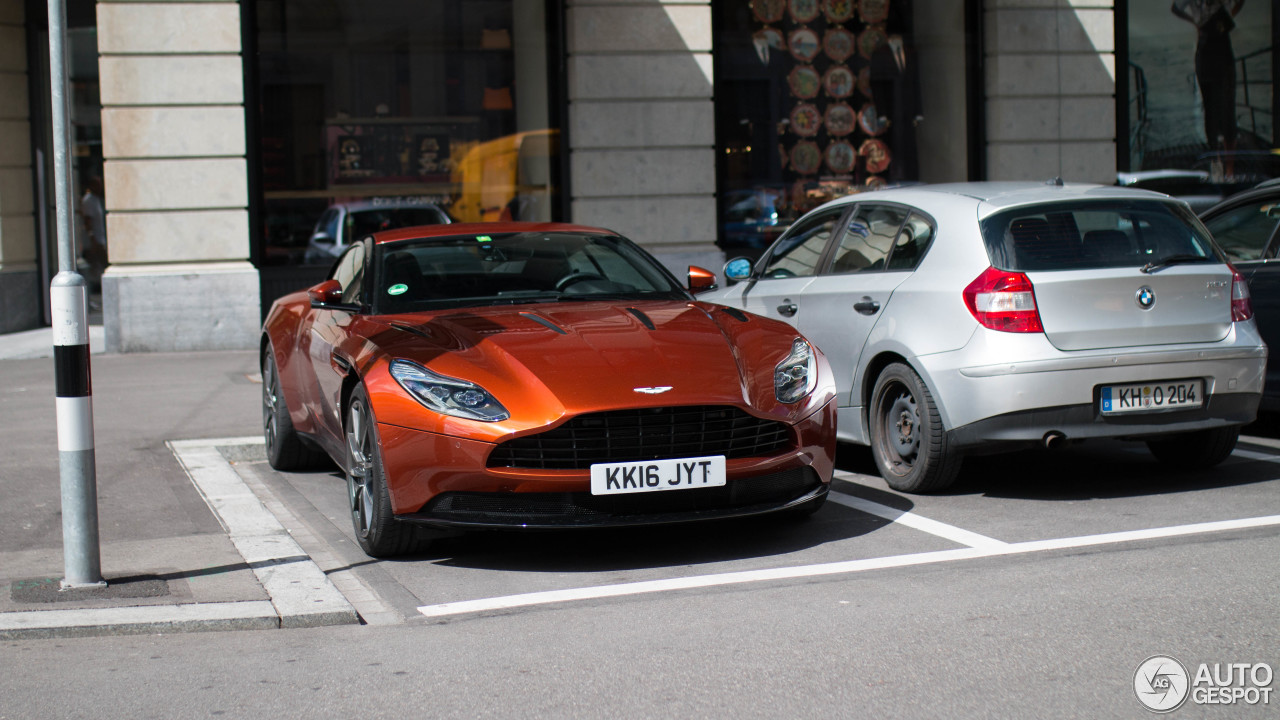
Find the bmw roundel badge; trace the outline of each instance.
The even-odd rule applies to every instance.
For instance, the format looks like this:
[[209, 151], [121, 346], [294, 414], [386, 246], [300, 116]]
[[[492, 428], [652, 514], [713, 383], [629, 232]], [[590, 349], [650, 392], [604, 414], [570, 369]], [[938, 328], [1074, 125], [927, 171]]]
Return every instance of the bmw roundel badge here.
[[1156, 301], [1156, 297], [1154, 291], [1148, 286], [1143, 286], [1136, 291], [1135, 299], [1139, 307], [1143, 310], [1150, 310], [1154, 305]]

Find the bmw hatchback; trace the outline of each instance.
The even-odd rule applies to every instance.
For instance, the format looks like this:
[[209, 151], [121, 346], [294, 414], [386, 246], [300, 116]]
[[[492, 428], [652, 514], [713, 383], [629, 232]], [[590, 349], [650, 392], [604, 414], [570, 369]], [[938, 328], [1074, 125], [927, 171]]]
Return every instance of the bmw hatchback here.
[[1143, 441], [1159, 461], [1185, 468], [1210, 468], [1230, 455], [1242, 425], [1254, 420], [1262, 393], [1267, 350], [1256, 328], [1247, 286], [1185, 204], [1158, 193], [1105, 186], [1019, 183], [965, 183], [892, 189], [846, 197], [821, 206], [800, 219], [755, 263], [735, 258], [724, 268], [731, 285], [700, 297], [790, 322], [825, 352], [837, 376], [839, 439], [870, 446], [879, 470], [892, 488], [910, 492], [937, 491], [953, 483], [965, 455], [1037, 446], [1058, 447], [1071, 441], [1102, 437]]

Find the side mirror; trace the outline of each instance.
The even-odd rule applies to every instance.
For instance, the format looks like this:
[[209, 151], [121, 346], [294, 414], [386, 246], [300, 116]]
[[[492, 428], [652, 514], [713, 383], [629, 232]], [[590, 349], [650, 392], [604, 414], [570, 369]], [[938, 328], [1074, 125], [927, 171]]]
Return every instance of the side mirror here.
[[750, 259], [745, 257], [737, 257], [727, 262], [724, 268], [724, 275], [731, 284], [749, 279], [752, 275], [753, 265]]
[[334, 245], [337, 241], [325, 232], [317, 232], [312, 235], [311, 240], [312, 242], [325, 245]]
[[703, 268], [692, 265], [688, 267], [687, 284], [689, 290], [694, 294], [715, 290], [717, 286], [715, 274]]
[[311, 301], [312, 307], [317, 307], [331, 305], [340, 303], [342, 298], [342, 286], [336, 279], [328, 279], [308, 289], [308, 294]]

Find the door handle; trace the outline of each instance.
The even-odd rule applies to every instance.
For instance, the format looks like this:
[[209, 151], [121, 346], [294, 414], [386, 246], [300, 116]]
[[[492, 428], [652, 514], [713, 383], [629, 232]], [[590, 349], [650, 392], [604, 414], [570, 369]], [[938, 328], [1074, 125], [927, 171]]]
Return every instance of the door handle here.
[[874, 315], [880, 308], [880, 304], [868, 296], [863, 296], [860, 300], [852, 306], [859, 313], [865, 315]]
[[777, 306], [776, 310], [783, 316], [788, 317], [794, 316], [798, 310], [798, 306], [785, 300], [784, 303]]

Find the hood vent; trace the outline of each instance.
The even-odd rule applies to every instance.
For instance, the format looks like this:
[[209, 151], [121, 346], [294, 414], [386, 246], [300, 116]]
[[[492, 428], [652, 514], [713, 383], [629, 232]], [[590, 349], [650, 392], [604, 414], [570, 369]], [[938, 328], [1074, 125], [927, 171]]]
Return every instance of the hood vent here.
[[749, 318], [746, 314], [736, 308], [728, 307], [722, 307], [721, 310], [726, 314], [743, 323], [748, 322]]
[[651, 331], [655, 329], [655, 326], [651, 319], [644, 313], [638, 309], [629, 307], [625, 310], [632, 315], [642, 323], [645, 327]]
[[536, 322], [559, 334], [564, 335], [568, 333], [565, 330], [547, 319], [537, 314], [530, 312], [519, 312], [520, 315]]

